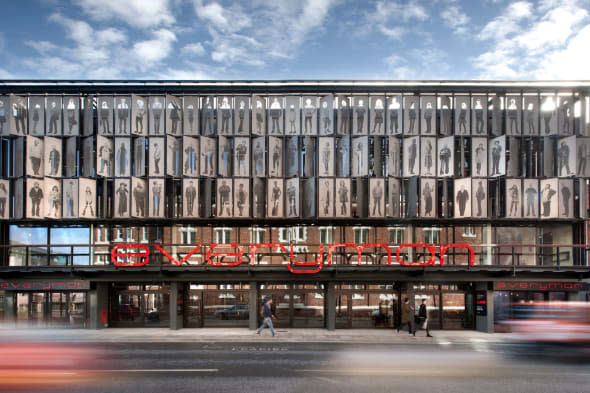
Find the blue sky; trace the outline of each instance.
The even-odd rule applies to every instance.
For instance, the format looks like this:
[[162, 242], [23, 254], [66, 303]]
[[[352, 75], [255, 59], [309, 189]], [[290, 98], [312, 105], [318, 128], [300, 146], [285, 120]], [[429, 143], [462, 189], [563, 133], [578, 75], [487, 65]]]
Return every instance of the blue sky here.
[[403, 1], [307, 0], [245, 0], [234, 2], [218, 0], [22, 0], [4, 2], [0, 35], [0, 78], [7, 79], [292, 79], [590, 79], [590, 0], [571, 0], [515, 1], [501, 0], [463, 1], [457, 0]]

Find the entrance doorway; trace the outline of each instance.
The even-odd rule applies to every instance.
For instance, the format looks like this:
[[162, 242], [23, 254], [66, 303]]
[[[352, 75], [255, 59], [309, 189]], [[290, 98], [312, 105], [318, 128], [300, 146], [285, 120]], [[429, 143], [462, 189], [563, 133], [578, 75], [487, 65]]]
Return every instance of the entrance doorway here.
[[208, 327], [248, 327], [249, 323], [249, 284], [236, 283], [216, 284], [201, 284], [191, 283], [185, 293], [184, 326], [193, 328]]
[[413, 285], [414, 293], [414, 303], [416, 315], [423, 301], [427, 308], [429, 328], [433, 330], [442, 329], [452, 330], [463, 329], [474, 329], [475, 313], [475, 308], [473, 298], [473, 294], [465, 288], [460, 288], [459, 285], [449, 284], [438, 285], [438, 284]]
[[123, 288], [113, 288], [110, 297], [110, 325], [114, 327], [169, 327], [169, 291], [168, 287], [156, 285], [131, 285]]
[[336, 328], [393, 328], [399, 324], [399, 292], [395, 290], [392, 285], [367, 284], [337, 284], [336, 289]]
[[325, 290], [323, 284], [270, 284], [266, 285], [261, 285], [258, 306], [260, 310], [258, 314], [258, 323], [260, 324], [262, 320], [262, 306], [264, 299], [269, 298], [273, 300], [273, 311], [278, 320], [272, 322], [276, 328], [321, 328], [325, 327]]
[[59, 328], [63, 327], [82, 328], [86, 327], [86, 292], [79, 292], [46, 291], [42, 292], [14, 292], [16, 308], [16, 322], [20, 325], [34, 327], [55, 327]]

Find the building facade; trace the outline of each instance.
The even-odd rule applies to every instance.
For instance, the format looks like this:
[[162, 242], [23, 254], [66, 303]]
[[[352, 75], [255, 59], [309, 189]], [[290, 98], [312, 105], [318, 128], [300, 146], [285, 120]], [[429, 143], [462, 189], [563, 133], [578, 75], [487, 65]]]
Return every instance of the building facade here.
[[398, 324], [403, 297], [417, 305], [426, 300], [431, 328], [500, 331], [513, 303], [540, 300], [588, 300], [588, 179], [590, 175], [590, 82], [422, 82], [312, 81], [308, 82], [4, 81], [0, 90], [0, 315], [18, 324], [91, 328], [160, 326], [174, 329], [225, 326], [255, 327], [259, 323], [262, 298], [273, 297], [280, 327], [391, 328]]

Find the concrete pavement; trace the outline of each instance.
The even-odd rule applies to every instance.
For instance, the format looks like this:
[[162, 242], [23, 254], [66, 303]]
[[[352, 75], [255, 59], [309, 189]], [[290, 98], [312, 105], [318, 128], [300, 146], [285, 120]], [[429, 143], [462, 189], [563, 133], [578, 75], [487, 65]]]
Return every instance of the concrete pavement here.
[[0, 341], [8, 341], [17, 339], [30, 340], [45, 340], [95, 342], [250, 342], [319, 343], [384, 344], [437, 344], [441, 345], [489, 343], [496, 343], [505, 341], [509, 335], [497, 333], [491, 334], [468, 330], [453, 330], [432, 331], [433, 338], [428, 338], [424, 331], [418, 331], [416, 337], [410, 335], [406, 332], [389, 329], [343, 329], [331, 331], [324, 329], [307, 328], [293, 329], [277, 329], [277, 337], [272, 337], [268, 327], [259, 335], [255, 335], [255, 331], [244, 328], [199, 328], [175, 330], [164, 328], [110, 328], [99, 330], [75, 329], [17, 328], [5, 325], [0, 330]]

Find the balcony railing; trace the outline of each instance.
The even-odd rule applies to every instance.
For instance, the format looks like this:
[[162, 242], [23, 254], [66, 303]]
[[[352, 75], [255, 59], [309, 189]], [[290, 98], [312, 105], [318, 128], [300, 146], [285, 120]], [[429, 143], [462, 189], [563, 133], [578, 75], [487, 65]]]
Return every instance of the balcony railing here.
[[[243, 252], [241, 267], [261, 268], [271, 266], [291, 265], [297, 269], [302, 269], [300, 263], [305, 262], [308, 269], [317, 268], [321, 249], [322, 268], [355, 267], [359, 268], [381, 266], [423, 266], [427, 268], [444, 268], [464, 266], [468, 269], [487, 268], [531, 268], [538, 267], [590, 269], [589, 249], [586, 245], [574, 244], [488, 244], [470, 245], [474, 259], [470, 261], [470, 250], [462, 245], [446, 249], [441, 264], [441, 249], [446, 247], [437, 245], [405, 247], [399, 250], [399, 245], [374, 245], [363, 247], [361, 253], [355, 246], [307, 244], [304, 249], [293, 245], [293, 259], [295, 263], [291, 261], [291, 245], [287, 243], [270, 247], [262, 245], [256, 249], [254, 255], [250, 244], [240, 244], [240, 250], [228, 247], [216, 247], [213, 251], [208, 244], [197, 249], [198, 245], [176, 244], [139, 244], [134, 247], [123, 247], [120, 243], [101, 244], [51, 245], [46, 244], [28, 245], [0, 245], [0, 269], [30, 269], [42, 267], [60, 268], [115, 267], [133, 264], [162, 268], [230, 265], [236, 262], [237, 257], [218, 255], [208, 255], [207, 251], [215, 253]], [[138, 251], [146, 255], [141, 257], [127, 256]], [[119, 256], [113, 257], [111, 253], [116, 245]]]

